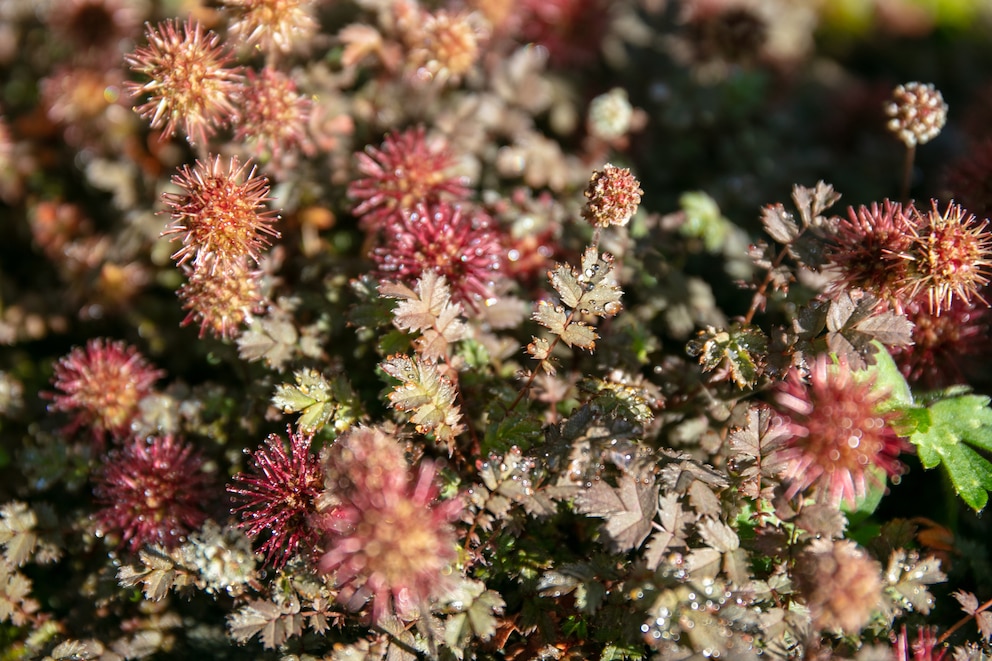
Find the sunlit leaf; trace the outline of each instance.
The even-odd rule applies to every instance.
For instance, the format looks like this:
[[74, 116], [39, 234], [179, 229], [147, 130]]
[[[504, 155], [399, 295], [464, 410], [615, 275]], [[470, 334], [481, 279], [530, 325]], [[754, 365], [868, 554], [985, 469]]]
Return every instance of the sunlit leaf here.
[[930, 423], [926, 428], [919, 427], [910, 434], [909, 439], [916, 447], [923, 466], [928, 469], [943, 465], [949, 476], [955, 490], [967, 504], [977, 511], [981, 511], [988, 503], [988, 493], [992, 488], [992, 463], [975, 449], [992, 452], [992, 410], [988, 407], [989, 397], [976, 395], [964, 395], [936, 401], [928, 407]]
[[575, 500], [576, 507], [580, 512], [605, 519], [602, 527], [616, 551], [625, 551], [639, 546], [651, 531], [651, 521], [654, 517], [658, 504], [658, 487], [654, 484], [646, 484], [625, 473], [618, 481], [618, 487], [614, 488], [600, 480], [578, 494]]

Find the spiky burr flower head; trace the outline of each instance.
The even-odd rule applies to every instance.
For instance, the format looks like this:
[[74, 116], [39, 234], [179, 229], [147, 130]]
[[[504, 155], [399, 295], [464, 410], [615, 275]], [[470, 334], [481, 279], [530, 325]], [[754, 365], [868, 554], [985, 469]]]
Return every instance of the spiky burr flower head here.
[[[460, 500], [437, 502], [438, 488], [434, 483], [435, 467], [430, 462], [422, 464], [414, 480], [410, 480], [408, 467], [401, 467], [396, 479], [389, 477], [385, 481], [390, 487], [380, 492], [371, 492], [359, 487], [364, 481], [356, 476], [351, 480], [354, 486], [337, 495], [339, 504], [325, 520], [327, 551], [319, 561], [321, 573], [331, 574], [338, 589], [338, 600], [351, 610], [357, 611], [371, 601], [371, 620], [378, 624], [389, 614], [407, 622], [416, 619], [425, 607], [449, 589], [451, 580], [448, 570], [457, 557], [457, 547], [452, 522], [459, 518], [462, 508]], [[353, 463], [354, 469], [365, 472], [364, 468]]]
[[796, 566], [796, 583], [809, 608], [813, 626], [817, 630], [837, 631], [854, 635], [866, 626], [881, 602], [882, 594], [881, 566], [853, 542], [846, 540], [820, 540], [803, 554], [801, 561]]
[[912, 345], [890, 348], [894, 359], [906, 379], [913, 385], [920, 385], [929, 390], [943, 388], [954, 384], [966, 382], [965, 372], [969, 363], [991, 349], [989, 330], [992, 314], [985, 304], [956, 299], [938, 316], [931, 311], [928, 301], [925, 297], [914, 301], [904, 307], [905, 316], [913, 324]]
[[346, 190], [349, 197], [358, 202], [353, 211], [367, 229], [377, 231], [385, 228], [391, 220], [400, 220], [404, 212], [412, 210], [419, 203], [428, 204], [445, 200], [456, 201], [467, 200], [469, 192], [464, 178], [451, 176], [449, 172], [455, 164], [455, 158], [444, 143], [428, 144], [425, 127], [420, 126], [398, 133], [388, 133], [379, 148], [369, 145], [364, 152], [356, 152], [357, 169], [363, 176], [353, 181]]
[[261, 313], [265, 306], [265, 299], [261, 292], [261, 271], [250, 268], [247, 257], [237, 261], [229, 261], [220, 268], [213, 268], [210, 261], [203, 263], [200, 268], [182, 267], [188, 278], [178, 293], [187, 315], [180, 324], [184, 326], [195, 323], [200, 326], [200, 338], [209, 333], [217, 338], [232, 339], [238, 336], [243, 325], [254, 315]]
[[950, 203], [944, 211], [940, 211], [937, 201], [933, 199], [930, 211], [922, 212], [913, 207], [910, 228], [910, 244], [901, 256], [907, 263], [907, 269], [901, 281], [900, 292], [905, 300], [912, 300], [925, 291], [931, 311], [938, 315], [949, 307], [956, 298], [969, 302], [976, 299], [987, 305], [979, 290], [988, 284], [992, 265], [992, 232], [987, 219], [980, 221], [958, 204]]
[[266, 557], [268, 563], [278, 569], [300, 553], [314, 560], [323, 534], [317, 525], [318, 499], [323, 490], [324, 476], [318, 457], [310, 451], [313, 436], [287, 428], [289, 452], [280, 436], [273, 434], [251, 455], [253, 470], [236, 474], [227, 489], [239, 504], [232, 510], [242, 518], [240, 525], [253, 540], [265, 539], [259, 549]]
[[52, 399], [51, 410], [76, 413], [74, 425], [91, 427], [98, 439], [108, 433], [115, 436], [126, 435], [143, 398], [152, 393], [154, 384], [165, 373], [149, 363], [136, 348], [121, 341], [112, 341], [98, 338], [89, 340], [85, 347], [76, 347], [56, 363], [54, 369], [53, 384], [57, 391], [48, 395]]
[[309, 43], [319, 26], [314, 14], [314, 0], [224, 0], [224, 4], [237, 9], [237, 17], [230, 25], [230, 34], [240, 42], [250, 46], [255, 46], [268, 56], [298, 50]]
[[193, 168], [185, 164], [172, 179], [173, 184], [181, 188], [181, 193], [166, 193], [161, 196], [172, 217], [172, 222], [161, 235], [168, 236], [181, 235], [183, 245], [172, 257], [181, 265], [191, 259], [194, 268], [199, 269], [208, 265], [213, 269], [231, 264], [239, 264], [245, 257], [257, 263], [262, 250], [270, 244], [271, 239], [281, 236], [272, 226], [279, 216], [273, 211], [262, 211], [266, 202], [270, 200], [268, 180], [262, 176], [258, 176], [254, 167], [249, 170], [249, 163], [240, 164], [236, 156], [225, 164], [218, 155], [204, 162], [198, 160]]
[[284, 153], [294, 151], [308, 146], [306, 128], [308, 124], [311, 102], [297, 93], [296, 86], [291, 78], [270, 67], [266, 67], [259, 75], [249, 70], [243, 101], [243, 117], [236, 130], [236, 139], [250, 142], [257, 156], [277, 158]]
[[139, 22], [135, 8], [132, 4], [119, 0], [67, 0], [60, 5], [57, 11], [51, 11], [48, 16], [53, 28], [70, 40], [75, 48], [77, 57], [100, 53], [109, 54], [115, 52], [120, 40], [125, 37], [131, 37]]
[[897, 457], [911, 448], [892, 428], [896, 412], [880, 410], [890, 394], [876, 385], [874, 375], [858, 379], [844, 359], [835, 364], [825, 355], [820, 355], [812, 362], [807, 383], [795, 367], [775, 389], [773, 404], [782, 418], [778, 420], [788, 435], [784, 447], [776, 452], [776, 460], [783, 464], [782, 477], [792, 482], [786, 494], [790, 498], [800, 493], [816, 496], [820, 500], [839, 507], [841, 501], [852, 505], [866, 496], [869, 486], [880, 481], [879, 471], [891, 477], [901, 474], [903, 467]]
[[887, 128], [893, 133], [909, 148], [929, 142], [939, 134], [946, 122], [948, 107], [939, 91], [934, 85], [915, 82], [910, 82], [896, 87], [893, 91], [891, 100], [885, 106], [885, 111], [889, 118]]
[[848, 207], [848, 218], [838, 218], [830, 247], [827, 252], [827, 260], [839, 276], [833, 288], [856, 288], [871, 292], [883, 299], [894, 302], [896, 292], [905, 276], [906, 264], [900, 257], [908, 248], [911, 242], [910, 218], [901, 204], [885, 199], [881, 205], [872, 202], [871, 206]]
[[327, 452], [325, 459], [325, 476], [327, 489], [331, 493], [361, 493], [367, 498], [377, 498], [381, 494], [403, 491], [409, 480], [408, 465], [403, 448], [396, 439], [379, 428], [359, 425], [338, 438]]
[[478, 310], [481, 303], [493, 296], [493, 285], [505, 262], [505, 251], [499, 234], [488, 215], [471, 207], [438, 203], [427, 205], [420, 203], [412, 211], [404, 213], [399, 221], [390, 222], [384, 244], [372, 251], [380, 276], [413, 286], [425, 271], [432, 270], [445, 277], [451, 287], [452, 299]]
[[205, 30], [191, 18], [182, 25], [178, 20], [166, 21], [155, 27], [148, 25], [146, 31], [148, 45], [126, 56], [126, 60], [133, 71], [150, 79], [144, 83], [129, 83], [125, 86], [133, 96], [149, 96], [148, 101], [134, 109], [143, 117], [149, 119], [152, 128], [163, 129], [160, 139], [168, 139], [181, 127], [191, 144], [204, 144], [217, 129], [231, 123], [237, 118], [236, 101], [242, 87], [242, 76], [236, 68], [227, 68], [233, 58], [220, 44], [219, 35]]
[[587, 201], [582, 213], [584, 218], [591, 224], [597, 227], [622, 226], [626, 225], [638, 209], [643, 193], [638, 180], [632, 174], [629, 169], [616, 167], [607, 163], [602, 169], [594, 172], [584, 193]]
[[133, 439], [107, 456], [104, 464], [95, 475], [94, 493], [101, 508], [94, 515], [100, 533], [120, 536], [121, 545], [134, 551], [146, 544], [159, 544], [166, 547], [172, 547], [183, 541], [188, 533], [200, 527], [207, 518], [201, 506], [210, 499], [210, 478], [203, 470], [203, 459], [192, 446], [171, 436]]

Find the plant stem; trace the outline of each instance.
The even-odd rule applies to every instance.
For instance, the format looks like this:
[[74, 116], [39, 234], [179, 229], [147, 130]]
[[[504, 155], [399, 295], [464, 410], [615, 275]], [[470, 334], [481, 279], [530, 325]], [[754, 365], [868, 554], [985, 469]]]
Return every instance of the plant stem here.
[[902, 184], [901, 188], [900, 199], [905, 203], [909, 203], [909, 195], [912, 177], [913, 166], [915, 158], [915, 145], [907, 147], [905, 157]]
[[[743, 320], [743, 325], [749, 325], [761, 304], [761, 301], [771, 283], [774, 270], [780, 266], [788, 253], [788, 246], [783, 246], [769, 269], [767, 270], [765, 278], [753, 295], [751, 304], [748, 311]], [[793, 241], [797, 240], [804, 233], [806, 228], [802, 228]]]
[[945, 632], [940, 637], [937, 641], [938, 645], [944, 644], [950, 637], [954, 633], [968, 622], [976, 617], [980, 613], [988, 609], [992, 604], [992, 599], [982, 604], [971, 614], [967, 615], [959, 620]]
[[[513, 411], [523, 398], [532, 385], [538, 372], [536, 367], [530, 374], [526, 382], [519, 392], [517, 396], [509, 406], [505, 412], [508, 414]], [[549, 346], [548, 353], [548, 359], [550, 359], [552, 353], [561, 339], [560, 335], [556, 335]], [[571, 310], [564, 323], [565, 329], [572, 322], [577, 312], [577, 308]]]

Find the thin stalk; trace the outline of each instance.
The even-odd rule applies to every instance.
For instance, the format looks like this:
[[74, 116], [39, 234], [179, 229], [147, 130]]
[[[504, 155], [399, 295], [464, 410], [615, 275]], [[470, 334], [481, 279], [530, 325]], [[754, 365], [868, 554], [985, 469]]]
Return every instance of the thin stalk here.
[[943, 634], [940, 637], [937, 641], [938, 645], [944, 644], [950, 637], [950, 636], [980, 613], [988, 609], [992, 604], [992, 600], [989, 600], [981, 605], [971, 614], [964, 617], [958, 621]]
[[[531, 371], [530, 375], [521, 390], [519, 391], [517, 396], [507, 408], [506, 413], [508, 414], [514, 410], [529, 390], [537, 376], [538, 372], [538, 367]], [[548, 352], [549, 358], [561, 339], [559, 335], [556, 335], [550, 344]], [[563, 324], [566, 328], [573, 320], [578, 310], [572, 309]]]
[[905, 155], [903, 174], [900, 198], [904, 203], [908, 203], [914, 162], [916, 149], [915, 145], [907, 147]]
[[[743, 320], [743, 325], [749, 325], [760, 306], [760, 301], [765, 296], [768, 286], [771, 284], [773, 271], [780, 266], [788, 253], [788, 246], [783, 246], [771, 266], [767, 271], [764, 280], [755, 292], [749, 309]], [[793, 241], [793, 243], [803, 235], [807, 228], [803, 226]]]

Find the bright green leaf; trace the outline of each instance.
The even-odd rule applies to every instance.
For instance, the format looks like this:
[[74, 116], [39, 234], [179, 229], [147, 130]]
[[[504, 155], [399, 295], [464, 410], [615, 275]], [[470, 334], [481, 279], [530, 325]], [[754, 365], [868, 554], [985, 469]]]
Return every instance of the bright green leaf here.
[[889, 353], [883, 345], [876, 340], [872, 343], [879, 349], [875, 355], [875, 364], [868, 367], [863, 373], [876, 375], [876, 387], [889, 390], [889, 398], [879, 407], [884, 410], [888, 410], [908, 407], [913, 405], [913, 396], [909, 385]]
[[916, 445], [921, 462], [928, 469], [943, 464], [956, 491], [969, 506], [979, 512], [988, 503], [988, 491], [992, 490], [992, 464], [972, 448], [992, 451], [992, 410], [988, 409], [989, 397], [974, 395], [965, 395], [937, 401], [929, 407], [931, 425], [918, 427], [910, 436], [910, 440]]

